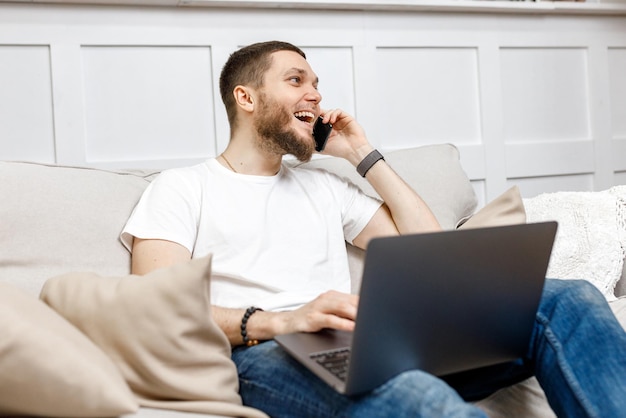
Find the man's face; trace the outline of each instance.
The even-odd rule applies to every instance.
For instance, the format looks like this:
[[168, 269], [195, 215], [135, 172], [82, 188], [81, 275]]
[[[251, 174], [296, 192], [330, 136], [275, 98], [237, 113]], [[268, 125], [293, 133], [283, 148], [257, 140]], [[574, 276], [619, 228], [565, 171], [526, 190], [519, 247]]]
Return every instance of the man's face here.
[[317, 77], [305, 59], [295, 52], [289, 51], [279, 51], [272, 54], [273, 60], [271, 67], [265, 74], [264, 85], [259, 94], [255, 111], [254, 127], [259, 135], [260, 146], [264, 149], [283, 154], [291, 154], [301, 161], [309, 161], [315, 150], [315, 143], [312, 136], [313, 124], [320, 112], [319, 105], [322, 97], [317, 90]]

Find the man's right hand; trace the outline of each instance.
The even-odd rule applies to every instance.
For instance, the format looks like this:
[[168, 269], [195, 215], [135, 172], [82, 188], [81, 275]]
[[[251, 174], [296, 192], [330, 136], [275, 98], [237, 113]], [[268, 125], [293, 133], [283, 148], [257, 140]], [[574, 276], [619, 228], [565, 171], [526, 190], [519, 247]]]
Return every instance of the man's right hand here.
[[[247, 323], [247, 333], [250, 339], [261, 340], [268, 340], [277, 335], [295, 332], [316, 332], [326, 328], [350, 331], [354, 329], [358, 300], [358, 296], [334, 291], [329, 291], [320, 295], [310, 302], [295, 310], [282, 312], [272, 312], [258, 311], [250, 317]], [[225, 308], [213, 306], [212, 311], [214, 319], [227, 336], [233, 346], [239, 345], [243, 343], [240, 326], [245, 310]]]
[[326, 328], [353, 331], [357, 312], [358, 296], [334, 291], [327, 291], [305, 305], [291, 312], [287, 312], [286, 318], [283, 319], [284, 323], [283, 329], [281, 333], [302, 332], [316, 332]]

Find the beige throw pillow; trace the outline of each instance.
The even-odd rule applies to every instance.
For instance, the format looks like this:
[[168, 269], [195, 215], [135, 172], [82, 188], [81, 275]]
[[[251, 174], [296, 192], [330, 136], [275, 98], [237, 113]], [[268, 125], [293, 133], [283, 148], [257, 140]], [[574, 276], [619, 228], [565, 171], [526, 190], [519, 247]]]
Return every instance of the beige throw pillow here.
[[491, 227], [526, 223], [526, 213], [521, 195], [517, 186], [513, 186], [505, 192], [490, 202], [485, 206], [464, 222], [461, 222], [459, 228], [466, 229], [484, 227]]
[[0, 328], [2, 335], [0, 342], [0, 415], [19, 415], [59, 417], [92, 417], [115, 416], [136, 411], [138, 407], [136, 400], [116, 367], [107, 356], [84, 335], [54, 311], [35, 297], [8, 283], [0, 282]]
[[238, 378], [236, 368], [230, 357], [231, 347], [225, 335], [212, 319], [209, 290], [212, 257], [208, 256], [154, 271], [144, 276], [102, 277], [92, 273], [70, 273], [47, 280], [42, 291], [41, 298], [85, 333], [116, 363], [141, 405], [157, 408], [243, 417], [266, 417], [263, 413], [243, 406], [238, 391]]

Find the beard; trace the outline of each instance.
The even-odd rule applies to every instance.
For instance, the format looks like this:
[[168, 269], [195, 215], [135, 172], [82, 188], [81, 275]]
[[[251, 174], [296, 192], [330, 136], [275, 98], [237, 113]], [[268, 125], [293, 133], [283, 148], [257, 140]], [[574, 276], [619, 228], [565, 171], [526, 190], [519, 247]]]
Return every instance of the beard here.
[[296, 133], [294, 129], [289, 127], [294, 115], [275, 101], [270, 99], [262, 92], [259, 99], [259, 105], [258, 116], [255, 120], [253, 125], [259, 136], [259, 145], [263, 150], [283, 155], [288, 154], [292, 155], [302, 162], [306, 162], [310, 160], [315, 150], [315, 145], [312, 138], [303, 138]]

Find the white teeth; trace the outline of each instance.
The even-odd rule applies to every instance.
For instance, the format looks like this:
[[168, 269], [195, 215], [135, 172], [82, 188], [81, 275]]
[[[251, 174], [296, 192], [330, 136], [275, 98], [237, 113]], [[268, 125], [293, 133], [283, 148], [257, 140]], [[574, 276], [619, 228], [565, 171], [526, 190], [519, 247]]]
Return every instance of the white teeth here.
[[305, 121], [309, 122], [313, 120], [315, 116], [314, 113], [305, 111], [295, 112], [294, 115], [295, 117], [301, 119], [301, 120], [306, 119], [308, 119]]

